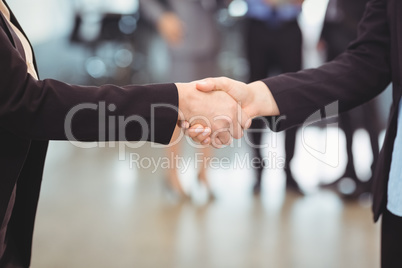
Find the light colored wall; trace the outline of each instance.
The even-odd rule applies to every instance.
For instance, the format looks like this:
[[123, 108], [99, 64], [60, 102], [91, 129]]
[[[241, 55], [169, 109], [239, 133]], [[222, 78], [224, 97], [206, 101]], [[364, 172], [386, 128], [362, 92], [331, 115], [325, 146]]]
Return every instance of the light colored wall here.
[[68, 35], [70, 33], [73, 21], [73, 16], [74, 12], [71, 0], [8, 0], [8, 3], [11, 8], [30, 39], [32, 43], [36, 44], [44, 42], [50, 39]]
[[73, 26], [75, 9], [76, 9], [82, 12], [88, 12], [92, 11], [101, 13], [105, 12], [124, 13], [134, 13], [138, 8], [138, 0], [33, 0], [8, 0], [7, 2], [15, 14], [33, 44], [43, 43], [49, 40], [69, 35]]

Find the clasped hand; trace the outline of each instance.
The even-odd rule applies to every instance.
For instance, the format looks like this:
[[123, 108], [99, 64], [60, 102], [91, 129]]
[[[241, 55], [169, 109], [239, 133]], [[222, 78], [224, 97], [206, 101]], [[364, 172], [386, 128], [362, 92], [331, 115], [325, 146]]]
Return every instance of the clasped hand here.
[[256, 82], [249, 84], [244, 83], [224, 77], [218, 78], [209, 78], [199, 81], [188, 83], [176, 83], [179, 94], [179, 126], [184, 129], [185, 133], [195, 141], [207, 145], [211, 145], [216, 148], [231, 144], [233, 138], [240, 139], [243, 135], [243, 131], [249, 128], [253, 117], [259, 116], [278, 115], [279, 111], [267, 86], [262, 82]]

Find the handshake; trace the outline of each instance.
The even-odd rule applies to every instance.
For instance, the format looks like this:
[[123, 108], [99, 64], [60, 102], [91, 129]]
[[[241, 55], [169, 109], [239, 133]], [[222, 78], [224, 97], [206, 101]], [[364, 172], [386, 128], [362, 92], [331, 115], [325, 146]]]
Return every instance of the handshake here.
[[270, 116], [279, 115], [279, 109], [270, 91], [265, 83], [259, 81], [248, 84], [224, 77], [218, 78], [209, 78], [202, 80], [189, 83], [175, 83], [178, 89], [179, 99], [179, 109], [178, 126], [182, 128], [188, 136], [195, 141], [204, 145], [211, 145], [216, 148], [231, 144], [233, 139], [240, 139], [244, 135], [243, 131], [249, 128], [254, 117], [261, 116]]

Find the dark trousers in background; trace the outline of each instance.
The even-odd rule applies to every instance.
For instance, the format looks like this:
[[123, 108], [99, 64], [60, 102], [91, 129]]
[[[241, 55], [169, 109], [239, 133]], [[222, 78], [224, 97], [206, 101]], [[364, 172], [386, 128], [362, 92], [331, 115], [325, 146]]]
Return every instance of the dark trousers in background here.
[[[248, 19], [246, 23], [246, 43], [247, 53], [250, 69], [249, 83], [250, 82], [266, 78], [271, 72], [279, 72], [283, 73], [299, 71], [302, 67], [302, 34], [297, 20], [283, 22], [281, 25], [271, 26], [265, 22], [253, 19]], [[289, 164], [294, 155], [295, 141], [297, 128], [293, 128], [286, 131], [285, 136], [285, 150], [286, 156], [285, 165], [285, 169], [287, 177], [287, 183], [295, 184], [294, 180], [290, 171]], [[250, 141], [255, 145], [261, 145], [262, 132], [258, 131], [253, 131], [249, 133]], [[258, 119], [253, 121], [251, 129], [263, 129], [267, 127], [264, 121]], [[262, 160], [261, 151], [257, 148], [253, 148], [254, 155]], [[256, 186], [261, 183], [261, 178], [262, 166], [258, 171]]]

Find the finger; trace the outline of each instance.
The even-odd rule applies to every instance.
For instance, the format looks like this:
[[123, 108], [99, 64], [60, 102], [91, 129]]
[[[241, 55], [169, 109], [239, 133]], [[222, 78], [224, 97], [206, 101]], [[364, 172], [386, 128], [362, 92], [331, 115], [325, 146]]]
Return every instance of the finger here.
[[193, 137], [199, 134], [205, 132], [203, 131], [209, 130], [209, 132], [211, 128], [209, 127], [203, 127], [205, 126], [198, 123], [197, 123], [193, 125], [192, 125], [186, 129], [186, 135], [193, 135], [189, 137]]
[[217, 127], [213, 132], [211, 136], [212, 144], [215, 148], [222, 148], [223, 146], [231, 143], [232, 139], [231, 131], [233, 131], [233, 127], [231, 125], [230, 121], [225, 118], [221, 118], [221, 123], [215, 126], [217, 126]]
[[[241, 125], [236, 121], [232, 122], [231, 121], [228, 129], [231, 136], [236, 139], [240, 139], [243, 135], [243, 131]], [[227, 135], [224, 136], [227, 138]]]
[[211, 144], [214, 148], [218, 149], [222, 148], [223, 144], [219, 137], [216, 136], [218, 135], [213, 135], [215, 136], [211, 138]]
[[209, 143], [211, 139], [208, 135], [199, 134], [199, 135], [191, 139], [196, 143], [201, 144], [203, 145], [208, 144], [209, 144]]
[[239, 108], [238, 115], [238, 121], [240, 124], [243, 130], [246, 130], [250, 128], [252, 122], [252, 118], [243, 110], [245, 109]]
[[239, 123], [235, 123], [236, 127], [237, 126], [233, 131], [233, 133], [231, 133], [233, 138], [236, 139], [240, 139], [244, 136], [244, 132], [242, 127]]
[[190, 126], [189, 122], [188, 122], [184, 120], [178, 120], [177, 125], [178, 127], [183, 129], [184, 130], [188, 129]]
[[202, 142], [200, 143], [203, 145], [210, 145], [211, 143], [211, 139], [212, 138], [208, 137]]
[[251, 124], [251, 120], [249, 120], [249, 116], [244, 112], [240, 105], [236, 105], [236, 108], [231, 112], [234, 114], [233, 119], [231, 117], [227, 116], [222, 116], [219, 118], [223, 121], [224, 127], [222, 130], [225, 131], [229, 130], [230, 134], [236, 139], [239, 139], [243, 137], [244, 133], [243, 129], [245, 129], [249, 128]]
[[206, 136], [205, 137], [210, 135], [211, 133], [211, 129], [208, 127], [204, 127], [203, 125], [197, 124], [193, 126], [186, 130], [185, 134], [191, 138], [194, 138], [200, 135]]
[[210, 137], [209, 137], [211, 134], [211, 129], [208, 127], [204, 127], [203, 125], [197, 124], [196, 124], [186, 131], [186, 135], [190, 137], [195, 142], [204, 145], [209, 145], [211, 141]]
[[231, 135], [236, 139], [239, 139], [243, 137], [243, 126], [240, 124], [242, 123], [241, 120], [242, 120], [244, 116], [242, 113], [242, 109], [239, 104], [238, 106], [237, 104], [237, 110], [236, 112], [237, 118], [234, 119], [234, 121], [229, 122], [230, 124]]
[[230, 145], [232, 143], [233, 139], [231, 135], [228, 131], [224, 131], [226, 132], [222, 132], [217, 135], [217, 138], [221, 141], [219, 142], [223, 145]]

